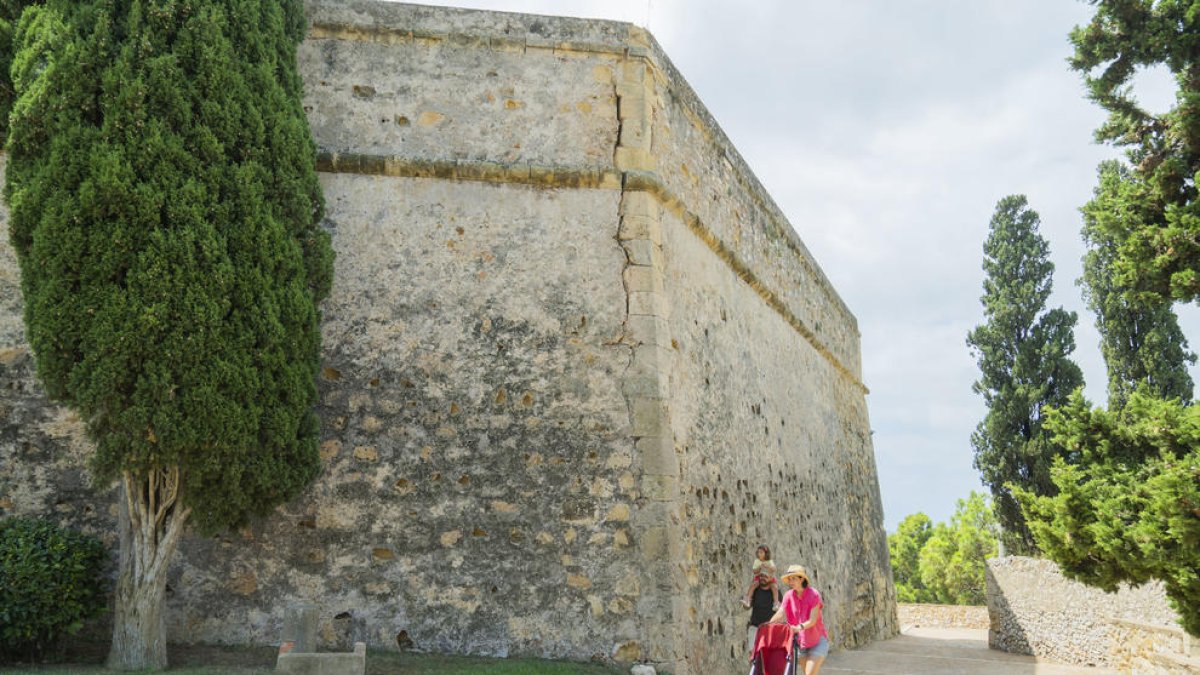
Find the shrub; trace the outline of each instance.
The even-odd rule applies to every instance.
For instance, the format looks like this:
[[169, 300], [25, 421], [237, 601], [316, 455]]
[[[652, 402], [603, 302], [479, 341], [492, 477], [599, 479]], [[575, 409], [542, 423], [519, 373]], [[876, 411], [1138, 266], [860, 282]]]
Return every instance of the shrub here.
[[98, 615], [106, 608], [106, 594], [102, 573], [106, 560], [105, 547], [95, 538], [65, 529], [48, 521], [29, 518], [13, 517], [0, 520], [0, 656], [7, 658], [39, 658], [62, 637], [77, 632], [85, 621]]

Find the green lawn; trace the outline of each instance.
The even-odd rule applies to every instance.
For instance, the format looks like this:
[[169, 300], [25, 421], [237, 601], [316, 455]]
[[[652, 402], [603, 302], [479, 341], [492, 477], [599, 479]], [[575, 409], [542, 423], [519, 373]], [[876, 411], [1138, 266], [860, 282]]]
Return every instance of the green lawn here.
[[[531, 659], [502, 659], [375, 651], [367, 650], [367, 675], [615, 675], [626, 670], [597, 664]], [[275, 648], [244, 648], [209, 646], [172, 646], [168, 651], [172, 666], [166, 672], [176, 675], [262, 675], [274, 673]], [[97, 645], [79, 647], [58, 658], [55, 663], [16, 666], [0, 664], [0, 674], [35, 673], [39, 675], [112, 672], [102, 666], [106, 648]]]

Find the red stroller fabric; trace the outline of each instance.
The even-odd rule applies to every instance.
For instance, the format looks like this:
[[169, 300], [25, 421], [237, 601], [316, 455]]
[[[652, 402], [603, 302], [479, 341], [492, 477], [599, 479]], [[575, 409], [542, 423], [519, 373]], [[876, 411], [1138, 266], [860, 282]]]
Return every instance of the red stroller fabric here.
[[752, 664], [751, 675], [789, 675], [792, 671], [790, 667], [795, 643], [795, 636], [789, 625], [783, 624], [762, 624], [757, 628], [751, 660]]

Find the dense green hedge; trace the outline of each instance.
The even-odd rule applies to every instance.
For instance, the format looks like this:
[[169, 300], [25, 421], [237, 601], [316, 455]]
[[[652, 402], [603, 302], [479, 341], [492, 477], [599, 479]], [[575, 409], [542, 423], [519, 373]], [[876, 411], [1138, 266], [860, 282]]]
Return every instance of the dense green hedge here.
[[62, 637], [77, 632], [86, 620], [99, 615], [106, 606], [106, 592], [103, 571], [106, 560], [105, 548], [99, 540], [61, 527], [48, 521], [17, 517], [0, 520], [0, 658], [38, 658]]

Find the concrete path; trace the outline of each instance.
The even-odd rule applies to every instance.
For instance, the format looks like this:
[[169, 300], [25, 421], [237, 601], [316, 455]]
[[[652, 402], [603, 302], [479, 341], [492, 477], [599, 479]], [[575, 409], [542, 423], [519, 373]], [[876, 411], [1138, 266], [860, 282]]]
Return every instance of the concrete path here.
[[860, 649], [836, 651], [828, 657], [821, 671], [822, 675], [848, 674], [929, 675], [973, 674], [988, 675], [1099, 675], [1116, 673], [1110, 670], [1050, 663], [1031, 656], [1016, 655], [989, 649], [987, 645], [987, 630], [958, 629], [905, 628], [900, 636], [889, 640], [872, 643]]

